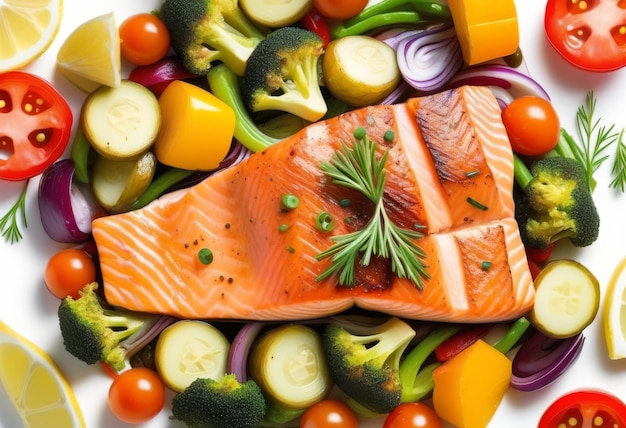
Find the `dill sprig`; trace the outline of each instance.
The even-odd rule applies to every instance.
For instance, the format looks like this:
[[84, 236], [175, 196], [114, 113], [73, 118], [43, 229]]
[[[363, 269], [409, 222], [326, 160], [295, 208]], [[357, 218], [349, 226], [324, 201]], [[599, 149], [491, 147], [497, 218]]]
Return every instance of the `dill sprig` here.
[[615, 131], [615, 124], [609, 126], [601, 125], [600, 119], [595, 117], [596, 100], [593, 91], [589, 91], [586, 98], [586, 102], [578, 108], [576, 115], [576, 129], [581, 145], [577, 144], [573, 136], [563, 129], [561, 131], [561, 136], [567, 144], [572, 156], [565, 157], [573, 157], [581, 163], [585, 170], [587, 181], [592, 192], [596, 186], [596, 181], [593, 175], [604, 161], [610, 157], [606, 150], [619, 139], [619, 133]]
[[18, 221], [21, 216], [21, 221], [25, 227], [27, 227], [26, 208], [26, 198], [28, 187], [28, 180], [26, 183], [17, 201], [0, 220], [0, 233], [5, 240], [12, 244], [18, 242], [23, 238]]
[[386, 181], [385, 164], [388, 152], [384, 153], [379, 159], [376, 155], [376, 143], [364, 136], [355, 142], [351, 149], [342, 143], [341, 150], [336, 151], [331, 162], [323, 162], [320, 167], [335, 183], [358, 191], [375, 204], [373, 215], [363, 229], [346, 234], [331, 237], [334, 243], [329, 249], [317, 255], [318, 260], [331, 257], [332, 265], [316, 279], [321, 280], [335, 273], [339, 273], [339, 285], [350, 287], [355, 285], [355, 271], [357, 262], [362, 266], [368, 266], [373, 257], [390, 259], [392, 271], [399, 277], [411, 280], [420, 290], [423, 286], [422, 280], [429, 277], [422, 261], [425, 257], [425, 252], [414, 242], [424, 236], [418, 230], [412, 230], [399, 227], [390, 219], [383, 203], [383, 198]]
[[626, 144], [623, 140], [623, 135], [624, 131], [623, 128], [619, 135], [612, 170], [613, 179], [610, 184], [610, 187], [614, 189], [618, 189], [623, 193], [626, 189]]

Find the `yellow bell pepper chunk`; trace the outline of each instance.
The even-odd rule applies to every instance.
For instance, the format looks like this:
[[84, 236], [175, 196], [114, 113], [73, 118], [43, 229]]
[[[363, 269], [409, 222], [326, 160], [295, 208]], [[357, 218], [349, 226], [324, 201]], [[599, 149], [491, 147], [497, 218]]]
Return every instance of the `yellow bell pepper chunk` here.
[[159, 162], [172, 167], [190, 170], [208, 171], [216, 169], [228, 153], [231, 146], [235, 124], [235, 115], [234, 110], [208, 91], [197, 86], [183, 81], [174, 81], [168, 85], [159, 98], [159, 103], [162, 115], [162, 126], [158, 137], [154, 145], [154, 152]]
[[479, 340], [439, 367], [433, 373], [434, 388], [433, 393], [433, 405], [436, 412], [441, 418], [460, 428], [485, 428], [495, 413], [505, 393], [509, 386], [512, 374], [512, 362], [502, 353], [482, 340]]
[[519, 32], [517, 14], [514, 0], [449, 0], [448, 2], [459, 40], [465, 62], [469, 65], [473, 65], [503, 57], [514, 53], [519, 45]]

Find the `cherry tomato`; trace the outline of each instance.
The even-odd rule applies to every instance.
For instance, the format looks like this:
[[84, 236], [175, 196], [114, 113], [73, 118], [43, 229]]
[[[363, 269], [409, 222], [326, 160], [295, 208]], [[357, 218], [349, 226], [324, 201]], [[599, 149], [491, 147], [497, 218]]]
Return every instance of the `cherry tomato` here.
[[108, 400], [110, 409], [115, 416], [126, 423], [135, 424], [143, 423], [153, 418], [160, 412], [164, 405], [165, 399], [165, 387], [156, 372], [147, 368], [139, 367], [126, 370], [114, 379], [110, 387]]
[[353, 17], [363, 10], [366, 6], [369, 0], [313, 0], [313, 7], [322, 15], [329, 19], [340, 20], [348, 19]]
[[551, 103], [543, 98], [532, 96], [523, 96], [512, 101], [502, 112], [502, 119], [514, 152], [522, 155], [535, 156], [547, 153], [557, 145], [560, 133], [560, 122], [558, 116]]
[[319, 402], [308, 408], [303, 414], [300, 421], [300, 428], [358, 428], [359, 425], [357, 416], [351, 408], [345, 403], [339, 400], [327, 399]]
[[441, 420], [434, 410], [426, 404], [416, 402], [414, 403], [404, 403], [395, 408], [387, 417], [382, 428], [443, 428], [443, 424]]
[[51, 293], [55, 296], [60, 299], [70, 296], [75, 299], [79, 297], [79, 291], [83, 289], [86, 285], [96, 280], [96, 269], [95, 264], [91, 257], [84, 251], [80, 249], [64, 249], [53, 255], [49, 260], [44, 271], [44, 282]]
[[123, 21], [119, 28], [121, 44], [121, 54], [123, 58], [135, 65], [146, 65], [153, 64], [166, 56], [170, 46], [170, 37], [168, 29], [160, 18], [151, 13], [141, 13], [132, 16]]
[[565, 0], [549, 0], [546, 5], [544, 21], [545, 32], [550, 43], [558, 53], [570, 63], [579, 68], [591, 71], [604, 72], [615, 70], [626, 65], [626, 35], [623, 30], [626, 17], [626, 11], [620, 1], [611, 0], [596, 0], [592, 2]]
[[45, 80], [26, 72], [12, 71], [0, 75], [0, 179], [19, 181], [36, 176], [57, 160], [64, 152], [70, 139], [73, 119], [72, 111], [68, 103], [56, 89]]
[[538, 428], [583, 427], [605, 428], [626, 427], [626, 404], [613, 395], [598, 389], [579, 389], [562, 396], [555, 401], [546, 409], [539, 422]]

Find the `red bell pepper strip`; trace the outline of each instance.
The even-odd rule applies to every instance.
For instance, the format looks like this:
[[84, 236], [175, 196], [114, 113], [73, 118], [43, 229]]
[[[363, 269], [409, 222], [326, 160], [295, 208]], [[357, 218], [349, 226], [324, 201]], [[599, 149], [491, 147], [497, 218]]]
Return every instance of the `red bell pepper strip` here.
[[317, 34], [322, 40], [324, 48], [326, 47], [331, 40], [329, 28], [326, 20], [315, 8], [311, 8], [309, 12], [302, 18], [301, 17], [300, 23], [304, 29], [311, 31]]
[[599, 72], [605, 72], [615, 70], [626, 65], [626, 11], [620, 2], [613, 0], [580, 1], [576, 2], [569, 0], [548, 0], [545, 11], [544, 24], [547, 38], [556, 51], [572, 64], [582, 69]]
[[73, 117], [71, 108], [65, 99], [47, 81], [26, 72], [12, 71], [0, 75], [0, 179], [16, 181], [28, 179], [39, 174], [62, 155], [70, 139]]
[[461, 331], [448, 339], [437, 347], [434, 352], [436, 359], [440, 362], [444, 362], [450, 359], [472, 344], [486, 335], [492, 326], [487, 324], [485, 325], [477, 325]]
[[550, 257], [555, 246], [556, 242], [553, 242], [545, 248], [541, 249], [526, 247], [526, 252], [528, 259], [538, 264], [542, 264], [547, 262]]

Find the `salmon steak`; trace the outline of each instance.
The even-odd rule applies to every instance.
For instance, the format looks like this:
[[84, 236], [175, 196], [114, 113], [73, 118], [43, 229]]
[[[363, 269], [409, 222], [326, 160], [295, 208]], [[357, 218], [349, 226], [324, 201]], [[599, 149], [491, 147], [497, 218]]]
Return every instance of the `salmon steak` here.
[[[111, 305], [131, 310], [194, 319], [279, 320], [313, 319], [338, 313], [354, 306], [409, 319], [473, 323], [511, 320], [527, 313], [534, 303], [534, 289], [524, 249], [514, 217], [513, 184], [513, 156], [498, 104], [489, 88], [466, 86], [436, 94], [414, 98], [400, 104], [368, 106], [316, 123], [233, 166], [217, 172], [192, 187], [167, 194], [142, 209], [95, 219], [92, 228], [100, 262], [105, 297]], [[355, 146], [354, 131], [361, 126], [375, 144], [376, 156], [386, 156], [384, 167], [386, 179], [382, 201], [390, 221], [406, 230], [418, 225], [422, 236], [412, 239], [422, 252], [425, 275], [420, 284], [394, 272], [388, 258], [374, 257], [368, 265], [354, 264], [354, 284], [341, 284], [337, 273], [319, 278], [334, 263], [331, 257], [317, 257], [334, 244], [333, 238], [362, 230], [371, 217], [374, 204], [359, 192], [334, 182], [320, 166], [343, 148]], [[332, 230], [319, 229], [315, 220], [321, 212], [333, 219]], [[294, 195], [300, 203], [289, 211], [280, 205], [284, 195]]]

